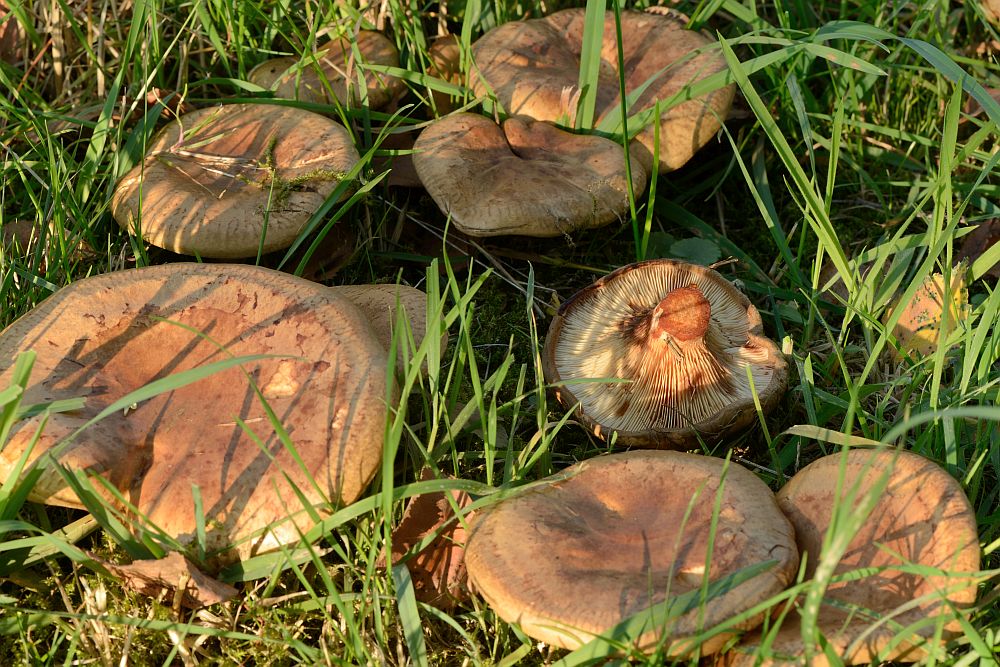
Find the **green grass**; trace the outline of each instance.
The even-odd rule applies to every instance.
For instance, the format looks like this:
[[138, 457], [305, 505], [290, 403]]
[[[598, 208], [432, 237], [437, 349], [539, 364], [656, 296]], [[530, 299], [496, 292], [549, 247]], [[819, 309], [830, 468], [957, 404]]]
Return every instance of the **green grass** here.
[[[412, 350], [387, 429], [384, 463], [368, 496], [325, 517], [300, 548], [254, 558], [219, 575], [241, 585], [239, 600], [193, 613], [134, 594], [102, 575], [86, 551], [115, 560], [150, 551], [109, 512], [93, 521], [76, 512], [26, 503], [27, 485], [0, 479], [0, 660], [2, 664], [132, 663], [477, 664], [586, 664], [634, 633], [634, 619], [615, 629], [615, 639], [573, 654], [546, 649], [501, 620], [479, 598], [449, 614], [415, 602], [405, 568], [378, 569], [378, 557], [409, 495], [443, 489], [469, 490], [481, 507], [607, 447], [574, 424], [544, 389], [537, 352], [555, 305], [603, 273], [639, 257], [671, 254], [687, 238], [736, 262], [719, 267], [760, 309], [767, 333], [790, 350], [790, 390], [773, 416], [732, 444], [735, 459], [754, 468], [775, 489], [810, 460], [866, 439], [898, 445], [933, 458], [962, 483], [976, 510], [986, 578], [962, 637], [932, 659], [942, 665], [990, 664], [1000, 644], [995, 576], [1000, 570], [999, 296], [986, 271], [1000, 259], [997, 248], [967, 266], [953, 268], [961, 238], [971, 224], [998, 217], [999, 107], [982, 88], [1000, 86], [993, 28], [975, 4], [712, 0], [678, 5], [704, 29], [718, 35], [731, 70], [697, 86], [695, 93], [730, 82], [739, 87], [742, 113], [683, 170], [659, 177], [622, 224], [566, 240], [506, 240], [446, 248], [453, 262], [430, 264], [446, 221], [425, 194], [391, 188], [373, 159], [386, 154], [385, 134], [419, 126], [434, 116], [431, 89], [453, 94], [458, 105], [476, 103], [465, 88], [427, 75], [427, 47], [443, 24], [460, 37], [463, 50], [491, 26], [541, 12], [538, 0], [374, 3], [370, 13], [341, 2], [314, 3], [147, 0], [128, 4], [56, 4], [58, 35], [36, 22], [29, 61], [0, 65], [0, 225], [31, 222], [31, 240], [0, 244], [0, 323], [8, 324], [63, 285], [86, 275], [177, 259], [127, 236], [110, 218], [113, 183], [139, 159], [162, 111], [144, 100], [151, 87], [177, 92], [196, 105], [266, 96], [246, 80], [249, 70], [269, 55], [304, 54], [318, 35], [379, 19], [402, 53], [399, 70], [410, 89], [394, 112], [309, 104], [348, 125], [363, 156], [350, 197], [319, 212], [291, 252], [270, 262], [301, 271], [333, 223], [354, 229], [360, 247], [333, 282], [406, 281], [429, 292], [430, 341], [447, 325], [452, 341], [442, 358], [430, 344]], [[963, 322], [946, 322], [938, 352], [911, 364], [894, 362], [893, 303], [910, 298], [927, 275], [969, 271], [972, 314]], [[31, 358], [24, 357], [12, 387], [0, 387], [0, 437], [23, 412], [18, 398]], [[97, 507], [102, 501], [86, 478], [66, 477]], [[846, 298], [827, 292], [827, 265], [844, 281]], [[460, 480], [415, 481], [424, 465]], [[793, 589], [814, 603], [823, 585], [804, 582]], [[580, 72], [583, 86], [597, 78], [597, 62]], [[545, 3], [547, 10], [605, 3]], [[985, 109], [972, 117], [964, 105], [972, 97]], [[19, 14], [30, 11], [21, 0], [8, 0]], [[630, 134], [638, 130], [642, 117], [627, 120]], [[725, 456], [726, 445], [705, 452]]]

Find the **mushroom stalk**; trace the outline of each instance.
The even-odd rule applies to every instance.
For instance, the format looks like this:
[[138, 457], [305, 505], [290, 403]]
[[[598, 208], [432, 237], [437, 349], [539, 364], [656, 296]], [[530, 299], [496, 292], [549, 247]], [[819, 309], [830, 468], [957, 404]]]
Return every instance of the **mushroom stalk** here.
[[663, 340], [667, 337], [682, 341], [703, 340], [708, 331], [711, 319], [711, 305], [697, 285], [693, 283], [685, 287], [677, 288], [671, 291], [655, 306], [650, 315], [650, 333], [652, 337]]

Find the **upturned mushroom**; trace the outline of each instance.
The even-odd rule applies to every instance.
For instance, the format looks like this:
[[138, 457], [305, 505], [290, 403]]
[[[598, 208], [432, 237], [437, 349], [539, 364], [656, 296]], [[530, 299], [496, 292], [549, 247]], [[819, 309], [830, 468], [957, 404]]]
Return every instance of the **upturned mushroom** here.
[[[846, 578], [829, 584], [816, 623], [824, 645], [848, 664], [866, 664], [892, 661], [911, 662], [926, 656], [927, 642], [950, 638], [958, 634], [957, 618], [976, 601], [980, 553], [975, 513], [957, 481], [929, 459], [907, 451], [889, 448], [854, 450], [821, 458], [798, 472], [777, 495], [779, 505], [794, 527], [797, 544], [806, 561], [806, 578], [812, 578], [823, 555], [824, 538], [831, 525], [835, 509], [859, 505], [868, 494], [878, 493], [871, 512], [850, 541], [834, 572], [834, 577], [861, 570], [872, 570], [867, 576]], [[819, 667], [831, 664], [820, 645], [811, 646], [807, 654], [797, 611], [790, 612], [769, 642], [769, 659], [756, 655], [764, 638], [751, 633], [724, 663], [735, 666], [808, 664]], [[924, 571], [904, 570], [903, 566], [920, 566]]]
[[[315, 54], [308, 54], [301, 59], [291, 56], [269, 59], [251, 70], [248, 76], [250, 82], [272, 90], [280, 97], [315, 103], [329, 103], [335, 100], [342, 105], [356, 107], [363, 102], [375, 110], [382, 107], [405, 88], [401, 79], [367, 69], [367, 65], [399, 67], [399, 54], [395, 46], [387, 37], [377, 31], [359, 30], [356, 35], [339, 37], [320, 47]], [[359, 71], [363, 72], [364, 88], [363, 95], [359, 81]]]
[[[574, 126], [580, 94], [578, 86], [586, 10], [569, 8], [540, 19], [506, 23], [488, 32], [472, 45], [475, 67], [469, 82], [476, 95], [494, 95], [507, 112]], [[708, 49], [715, 40], [687, 28], [687, 18], [674, 11], [659, 14], [621, 11], [623, 66], [620, 73], [615, 18], [610, 10], [605, 15], [594, 123], [619, 112], [621, 105], [619, 73], [624, 77], [626, 98], [637, 95], [629, 110], [630, 115], [655, 106], [656, 102], [669, 100], [686, 86], [725, 69], [726, 65], [720, 52]], [[730, 85], [673, 106], [661, 112], [658, 151], [660, 173], [683, 166], [719, 130], [734, 97], [735, 87]], [[635, 152], [649, 172], [653, 167], [655, 119], [635, 137]]]
[[[608, 224], [623, 217], [628, 209], [629, 182], [626, 177], [625, 152], [621, 145], [602, 137], [571, 134], [548, 123], [513, 116], [500, 125], [487, 118], [469, 113], [457, 113], [436, 121], [425, 129], [415, 143], [414, 166], [427, 191], [460, 231], [473, 236], [521, 235], [539, 237], [554, 237]], [[631, 185], [636, 197], [645, 189], [646, 174], [638, 164], [632, 164]]]
[[118, 224], [156, 246], [175, 252], [207, 258], [244, 258], [288, 247], [360, 158], [349, 132], [341, 125], [318, 114], [284, 106], [240, 104], [193, 111], [167, 126], [154, 138], [143, 161], [125, 175], [117, 185], [112, 198], [112, 211]]
[[[27, 405], [83, 397], [84, 405], [78, 410], [33, 416], [17, 423], [0, 455], [0, 477], [8, 477], [22, 455], [43, 470], [28, 499], [73, 508], [82, 504], [49, 459], [72, 471], [101, 476], [118, 491], [106, 494], [108, 503], [131, 517], [136, 533], [164, 535], [194, 550], [202, 530], [209, 565], [218, 565], [295, 543], [330, 508], [350, 503], [361, 495], [380, 464], [388, 401], [393, 397], [386, 378], [387, 356], [363, 314], [351, 303], [327, 287], [267, 269], [237, 265], [180, 263], [111, 273], [81, 280], [57, 292], [0, 334], [0, 387], [10, 384], [12, 359], [19, 351], [33, 349], [38, 356], [22, 401]], [[129, 394], [153, 382], [235, 357], [252, 359], [96, 418]], [[272, 413], [285, 427], [287, 443], [271, 419]], [[41, 428], [41, 437], [29, 452], [34, 434]]]
[[747, 298], [715, 270], [673, 260], [652, 260], [619, 268], [573, 296], [561, 306], [548, 331], [542, 358], [545, 380], [554, 387], [557, 398], [565, 407], [576, 408], [576, 418], [609, 442], [615, 433], [618, 445], [660, 448], [682, 448], [695, 445], [699, 438], [711, 441], [744, 429], [756, 419], [755, 394], [765, 413], [777, 404], [786, 386], [787, 366], [778, 347], [763, 335], [760, 315]]
[[527, 635], [558, 647], [574, 649], [646, 609], [701, 589], [705, 581], [717, 582], [751, 567], [771, 562], [772, 566], [740, 583], [725, 585], [700, 608], [679, 608], [669, 621], [652, 622], [641, 635], [629, 638], [637, 650], [647, 650], [661, 644], [669, 656], [685, 656], [697, 649], [703, 656], [715, 652], [737, 631], [755, 626], [762, 619], [758, 613], [735, 625], [731, 631], [700, 638], [700, 633], [742, 613], [784, 589], [795, 575], [798, 559], [793, 533], [768, 487], [751, 472], [733, 463], [723, 478], [724, 460], [679, 452], [635, 451], [582, 461], [513, 498], [499, 502], [478, 514], [466, 546], [465, 561], [472, 586], [505, 621], [518, 624]]

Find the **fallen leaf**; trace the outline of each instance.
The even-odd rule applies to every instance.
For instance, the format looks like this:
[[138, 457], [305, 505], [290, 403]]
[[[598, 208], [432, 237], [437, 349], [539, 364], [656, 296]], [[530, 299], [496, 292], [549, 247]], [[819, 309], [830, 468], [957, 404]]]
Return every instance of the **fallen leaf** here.
[[[464, 560], [464, 548], [467, 538], [467, 532], [463, 524], [473, 520], [473, 512], [465, 513], [462, 520], [456, 519], [445, 492], [418, 495], [411, 499], [398, 526], [392, 531], [392, 565], [405, 561], [413, 581], [416, 599], [447, 611], [468, 598], [467, 576]], [[466, 508], [473, 501], [466, 492], [448, 491], [460, 510]], [[427, 546], [408, 559], [403, 559], [411, 549], [436, 532], [437, 534]], [[426, 469], [421, 477], [422, 481], [434, 479], [433, 474]]]
[[165, 558], [154, 560], [141, 560], [125, 565], [108, 562], [88, 552], [89, 557], [119, 580], [122, 585], [146, 596], [157, 598], [165, 593], [178, 601], [177, 592], [180, 588], [179, 606], [194, 609], [226, 601], [236, 596], [238, 592], [235, 588], [210, 577], [199, 570], [193, 563], [177, 552], [170, 552]]
[[944, 276], [936, 273], [927, 277], [909, 302], [904, 304], [898, 303], [889, 314], [902, 307], [902, 312], [894, 328], [893, 332], [900, 344], [900, 349], [896, 353], [897, 360], [907, 356], [918, 359], [931, 354], [936, 351], [946, 307], [948, 310], [949, 330], [953, 330], [970, 312], [967, 287], [964, 276], [964, 271], [957, 267], [952, 273], [951, 289], [946, 289]]

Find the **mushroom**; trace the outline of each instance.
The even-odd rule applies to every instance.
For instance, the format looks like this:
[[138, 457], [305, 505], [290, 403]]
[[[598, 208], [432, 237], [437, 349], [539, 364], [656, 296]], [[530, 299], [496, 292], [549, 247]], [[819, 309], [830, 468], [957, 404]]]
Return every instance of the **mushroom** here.
[[[403, 90], [403, 84], [400, 79], [366, 69], [366, 65], [399, 67], [399, 54], [395, 46], [387, 37], [377, 31], [359, 30], [355, 36], [342, 36], [327, 43], [314, 54], [307, 54], [301, 61], [298, 57], [288, 56], [270, 59], [256, 66], [247, 76], [250, 82], [272, 90], [280, 97], [322, 104], [334, 101], [342, 105], [355, 107], [364, 102], [372, 109], [381, 108]], [[363, 96], [359, 93], [358, 68], [364, 72], [365, 91]], [[356, 60], [355, 44], [361, 57], [361, 63]]]
[[[647, 650], [662, 643], [668, 656], [685, 656], [698, 649], [703, 656], [717, 651], [733, 634], [729, 631], [703, 638], [700, 633], [742, 613], [783, 590], [795, 576], [798, 560], [793, 533], [766, 484], [736, 463], [728, 465], [721, 459], [677, 452], [635, 451], [587, 460], [577, 464], [510, 499], [498, 503], [479, 513], [466, 546], [465, 560], [471, 584], [505, 621], [518, 624], [527, 635], [559, 647], [573, 650], [647, 608], [701, 589], [706, 578], [714, 583], [747, 568], [770, 562], [771, 567], [737, 584], [725, 586], [701, 608], [682, 610], [667, 623], [659, 622], [631, 640], [639, 650]], [[757, 626], [760, 614], [735, 624], [732, 631]]]
[[[427, 191], [460, 231], [478, 237], [513, 234], [540, 237], [553, 237], [607, 224], [622, 217], [628, 209], [629, 182], [626, 177], [625, 152], [622, 146], [602, 137], [570, 134], [548, 123], [517, 117], [506, 120], [501, 127], [488, 118], [468, 113], [457, 113], [436, 121], [424, 130], [415, 143], [414, 166]], [[638, 164], [633, 164], [631, 174], [633, 193], [637, 196], [645, 189], [646, 174]]]
[[118, 184], [111, 200], [114, 217], [123, 228], [139, 233], [145, 241], [173, 252], [209, 258], [244, 258], [288, 247], [360, 158], [349, 133], [343, 126], [318, 114], [289, 107], [240, 104], [193, 111], [170, 124], [154, 138], [143, 161], [126, 174]]
[[[926, 655], [925, 642], [933, 640], [938, 626], [944, 623], [944, 638], [956, 635], [955, 615], [976, 602], [976, 574], [981, 567], [976, 515], [956, 479], [932, 461], [906, 450], [886, 449], [858, 449], [821, 458], [798, 472], [778, 494], [778, 504], [795, 528], [796, 540], [806, 562], [806, 578], [813, 577], [823, 553], [824, 538], [832, 521], [835, 508], [861, 504], [868, 494], [879, 494], [873, 508], [849, 544], [833, 576], [873, 568], [871, 575], [830, 583], [816, 623], [826, 645], [848, 665], [917, 660]], [[769, 646], [774, 658], [763, 663], [754, 655], [763, 639], [757, 634], [749, 635], [726, 662], [733, 665], [799, 664], [805, 654], [798, 613], [793, 610], [784, 620]], [[818, 667], [829, 665], [819, 645], [811, 647], [811, 665]], [[917, 565], [942, 573], [925, 576], [916, 572], [896, 569], [899, 565]], [[901, 635], [900, 628], [908, 628], [909, 634]]]
[[[506, 23], [488, 32], [472, 45], [475, 67], [469, 83], [478, 96], [493, 94], [507, 112], [574, 126], [580, 93], [578, 86], [586, 10], [569, 8], [540, 19]], [[686, 29], [687, 18], [673, 10], [660, 14], [622, 11], [621, 22], [625, 88], [626, 97], [642, 91], [630, 107], [629, 114], [653, 108], [656, 102], [670, 99], [688, 85], [727, 68], [721, 53], [707, 48], [715, 42], [704, 34]], [[660, 118], [658, 154], [660, 173], [681, 167], [718, 132], [735, 95], [735, 86], [729, 85], [662, 111]], [[619, 112], [621, 106], [615, 14], [609, 10], [605, 15], [594, 123]], [[633, 144], [647, 171], [653, 168], [655, 126], [651, 123], [638, 134]]]
[[[83, 396], [83, 408], [27, 418], [17, 423], [0, 455], [0, 477], [7, 478], [23, 454], [43, 472], [28, 496], [31, 501], [80, 508], [82, 503], [48, 462], [52, 459], [68, 469], [101, 476], [118, 491], [106, 494], [108, 503], [131, 516], [136, 533], [167, 536], [194, 550], [202, 529], [210, 567], [297, 542], [331, 506], [349, 504], [361, 495], [380, 463], [390, 389], [386, 379], [387, 356], [362, 313], [353, 304], [325, 286], [264, 268], [236, 265], [179, 263], [111, 273], [81, 280], [57, 292], [0, 334], [0, 386], [11, 384], [13, 358], [19, 351], [33, 349], [38, 356], [22, 401], [27, 406]], [[245, 355], [264, 355], [120, 409], [94, 421], [105, 410], [139, 388], [186, 371]], [[283, 424], [290, 444], [282, 442], [267, 409]], [[32, 449], [32, 439], [40, 427], [43, 432]]]
[[[414, 350], [418, 349], [422, 343], [427, 326], [426, 295], [423, 291], [409, 286], [396, 284], [374, 284], [370, 285], [350, 285], [338, 286], [329, 288], [354, 303], [365, 315], [371, 324], [377, 339], [387, 351], [390, 348], [397, 319], [397, 307], [403, 308], [404, 319], [408, 321], [414, 340]], [[405, 338], [400, 338], [397, 344], [397, 372], [405, 372], [407, 355]], [[447, 346], [448, 338], [447, 330], [442, 326], [442, 332], [440, 340], [440, 353], [443, 354]]]
[[765, 413], [776, 405], [786, 386], [787, 370], [783, 356], [775, 344], [763, 336], [760, 316], [744, 295], [714, 270], [673, 260], [651, 260], [622, 267], [574, 295], [561, 306], [547, 333], [542, 360], [546, 381], [554, 386], [558, 400], [567, 407], [577, 406], [577, 418], [604, 440], [616, 433], [618, 445], [661, 448], [682, 448], [696, 444], [698, 439], [715, 440], [744, 429], [756, 419], [755, 393]]

